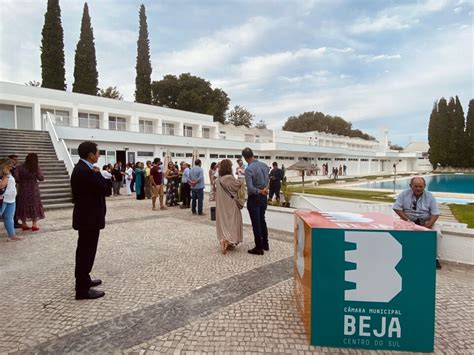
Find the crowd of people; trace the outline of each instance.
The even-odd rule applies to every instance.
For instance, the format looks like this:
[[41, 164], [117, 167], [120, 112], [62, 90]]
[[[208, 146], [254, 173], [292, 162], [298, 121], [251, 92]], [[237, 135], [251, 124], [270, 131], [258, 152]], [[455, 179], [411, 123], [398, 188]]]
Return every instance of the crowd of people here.
[[[7, 233], [8, 241], [18, 241], [23, 239], [16, 234], [16, 229], [35, 232], [39, 230], [38, 221], [45, 218], [38, 182], [45, 180], [38, 162], [38, 155], [35, 153], [28, 153], [23, 164], [19, 164], [17, 155], [11, 155], [6, 158], [0, 159], [0, 215], [3, 219], [5, 229]], [[27, 224], [31, 221], [31, 226]]]

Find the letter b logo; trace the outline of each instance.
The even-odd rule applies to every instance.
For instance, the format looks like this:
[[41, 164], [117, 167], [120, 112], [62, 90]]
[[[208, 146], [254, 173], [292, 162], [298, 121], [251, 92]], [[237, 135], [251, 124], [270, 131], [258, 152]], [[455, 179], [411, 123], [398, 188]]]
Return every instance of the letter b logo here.
[[402, 280], [400, 275], [395, 268], [402, 257], [402, 246], [389, 232], [379, 232], [345, 231], [345, 242], [356, 243], [356, 250], [349, 250], [345, 251], [345, 261], [356, 263], [356, 270], [345, 270], [345, 280], [356, 283], [356, 289], [345, 290], [345, 301], [351, 301], [374, 302], [390, 302], [402, 289]]

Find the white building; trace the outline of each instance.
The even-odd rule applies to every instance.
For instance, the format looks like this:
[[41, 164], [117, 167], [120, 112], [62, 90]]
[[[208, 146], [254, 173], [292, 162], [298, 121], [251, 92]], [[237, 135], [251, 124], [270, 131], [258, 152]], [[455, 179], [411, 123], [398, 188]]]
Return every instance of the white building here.
[[[193, 151], [197, 150], [206, 171], [211, 162], [227, 158], [234, 160], [239, 157], [243, 148], [249, 146], [259, 158], [270, 165], [273, 161], [288, 166], [302, 158], [320, 166], [328, 162], [330, 170], [333, 166], [346, 165], [348, 175], [372, 174], [393, 171], [393, 164], [397, 164], [397, 172], [427, 170], [426, 166], [417, 164], [423, 152], [415, 151], [391, 152], [386, 143], [317, 132], [298, 133], [279, 130], [257, 129], [240, 126], [226, 125], [214, 122], [212, 116], [154, 106], [62, 91], [0, 82], [0, 127], [7, 128], [42, 130], [49, 129], [46, 118], [49, 112], [59, 139], [63, 139], [73, 160], [77, 161], [77, 145], [84, 140], [92, 140], [98, 143], [101, 150], [101, 159], [98, 164], [113, 163], [117, 161], [130, 162], [151, 160], [155, 157], [164, 157], [168, 151], [174, 160], [191, 162]], [[384, 137], [381, 142], [389, 141]]]

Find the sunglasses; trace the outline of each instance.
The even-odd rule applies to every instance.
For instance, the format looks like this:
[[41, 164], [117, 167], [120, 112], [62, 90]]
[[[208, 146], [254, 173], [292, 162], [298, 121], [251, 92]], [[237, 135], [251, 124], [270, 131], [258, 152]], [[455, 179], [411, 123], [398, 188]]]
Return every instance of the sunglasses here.
[[417, 203], [418, 202], [414, 201], [413, 202], [412, 210], [415, 210], [416, 212], [417, 208]]

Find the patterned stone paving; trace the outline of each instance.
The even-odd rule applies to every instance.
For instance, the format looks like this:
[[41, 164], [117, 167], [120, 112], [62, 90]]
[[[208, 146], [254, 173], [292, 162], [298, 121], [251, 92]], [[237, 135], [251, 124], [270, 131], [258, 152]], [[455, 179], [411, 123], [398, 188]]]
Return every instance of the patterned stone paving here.
[[[158, 212], [151, 211], [150, 201], [137, 201], [128, 197], [108, 200], [107, 228], [102, 232], [93, 276], [103, 278], [104, 298], [92, 301], [75, 301], [73, 272], [76, 234], [71, 228], [70, 210], [49, 212], [46, 220], [40, 222], [40, 233], [22, 232], [26, 240], [19, 242], [0, 241], [0, 354], [13, 353], [153, 353], [157, 352], [174, 353], [338, 353], [363, 353], [355, 350], [318, 348], [309, 346], [293, 302], [291, 274], [292, 236], [275, 231], [271, 232], [271, 251], [260, 257], [247, 254], [247, 249], [253, 245], [250, 227], [244, 227], [244, 243], [224, 256], [220, 254], [213, 222], [209, 222], [209, 215], [204, 217], [191, 216], [189, 210], [172, 209]], [[438, 272], [436, 342], [436, 353], [474, 354], [473, 327], [474, 268], [450, 265]]]

